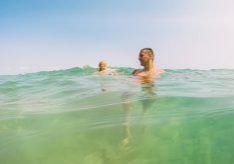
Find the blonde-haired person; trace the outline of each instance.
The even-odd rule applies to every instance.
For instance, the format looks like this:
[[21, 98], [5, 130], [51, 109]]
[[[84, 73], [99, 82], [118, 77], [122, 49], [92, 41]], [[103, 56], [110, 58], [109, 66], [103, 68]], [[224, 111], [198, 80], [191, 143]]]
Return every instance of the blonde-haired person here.
[[98, 73], [102, 75], [117, 75], [118, 73], [117, 74], [116, 70], [108, 68], [108, 63], [105, 61], [100, 61], [98, 66], [99, 68], [98, 69]]

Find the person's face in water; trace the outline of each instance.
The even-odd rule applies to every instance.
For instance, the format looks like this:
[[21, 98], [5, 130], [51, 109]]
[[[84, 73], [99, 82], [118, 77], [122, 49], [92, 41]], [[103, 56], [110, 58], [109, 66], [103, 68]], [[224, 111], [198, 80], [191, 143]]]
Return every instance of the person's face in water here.
[[141, 50], [139, 54], [139, 58], [138, 58], [140, 62], [140, 63], [142, 66], [146, 66], [149, 62], [151, 59], [152, 61], [152, 58], [149, 54], [148, 50]]
[[99, 65], [100, 71], [106, 70], [107, 68], [107, 64], [103, 62], [102, 61]]

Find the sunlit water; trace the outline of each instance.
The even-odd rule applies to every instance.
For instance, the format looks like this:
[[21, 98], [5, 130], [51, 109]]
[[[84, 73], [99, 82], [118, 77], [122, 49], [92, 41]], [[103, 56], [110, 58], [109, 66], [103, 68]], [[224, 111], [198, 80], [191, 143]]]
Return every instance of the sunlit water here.
[[101, 76], [94, 74], [95, 68], [74, 68], [68, 70], [48, 72], [42, 72], [30, 74], [11, 76], [0, 76], [0, 164], [7, 164], [171, 164], [229, 164], [234, 162], [234, 70], [169, 70], [163, 75], [155, 80], [155, 84], [141, 84], [137, 82], [136, 77], [130, 76], [132, 69], [128, 68], [118, 68], [120, 75], [116, 76]]

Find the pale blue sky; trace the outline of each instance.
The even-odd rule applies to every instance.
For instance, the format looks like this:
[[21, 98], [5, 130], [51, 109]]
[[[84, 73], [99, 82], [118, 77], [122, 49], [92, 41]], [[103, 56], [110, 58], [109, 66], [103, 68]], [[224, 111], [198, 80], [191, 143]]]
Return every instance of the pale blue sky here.
[[234, 2], [231, 0], [120, 0], [88, 0], [84, 1], [78, 0], [2, 0], [0, 3], [0, 74], [12, 74], [38, 71], [43, 70], [64, 69], [79, 66], [90, 65], [95, 67], [100, 60], [107, 60], [111, 66], [120, 66], [139, 67], [139, 63], [137, 59], [138, 53], [141, 48], [150, 47], [154, 49], [156, 53], [156, 64], [162, 68], [180, 69], [185, 68], [198, 69], [221, 68], [234, 68]]

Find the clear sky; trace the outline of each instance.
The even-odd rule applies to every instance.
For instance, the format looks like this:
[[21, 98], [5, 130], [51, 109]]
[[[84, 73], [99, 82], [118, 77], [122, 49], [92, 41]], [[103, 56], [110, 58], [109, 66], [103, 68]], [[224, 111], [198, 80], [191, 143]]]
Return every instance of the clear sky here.
[[234, 0], [0, 0], [0, 74], [12, 74], [45, 70], [62, 69], [87, 65], [96, 66], [100, 60], [107, 60], [111, 66], [120, 66], [139, 67], [139, 63], [137, 59], [138, 53], [141, 48], [150, 47], [154, 49], [156, 54], [156, 64], [162, 68], [180, 69], [184, 68], [199, 69], [222, 68], [234, 68]]

